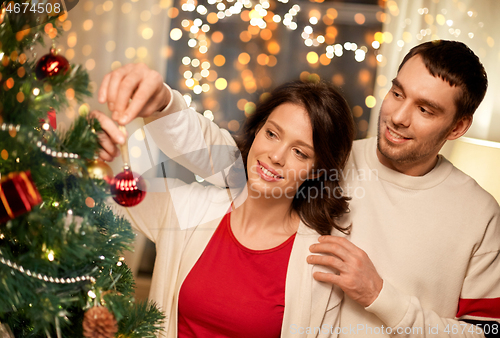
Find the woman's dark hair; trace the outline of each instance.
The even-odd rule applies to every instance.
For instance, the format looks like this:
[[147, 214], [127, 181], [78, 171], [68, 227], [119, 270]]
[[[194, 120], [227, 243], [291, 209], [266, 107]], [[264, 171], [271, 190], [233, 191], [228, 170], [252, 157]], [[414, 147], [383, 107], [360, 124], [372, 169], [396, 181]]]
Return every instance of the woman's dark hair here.
[[258, 104], [254, 113], [247, 118], [239, 134], [235, 139], [241, 153], [243, 166], [246, 174], [247, 157], [256, 135], [275, 108], [285, 103], [292, 103], [303, 107], [308, 113], [311, 122], [313, 138], [313, 145], [316, 156], [315, 168], [317, 173], [323, 173], [320, 177], [308, 180], [301, 185], [293, 199], [291, 208], [297, 212], [303, 222], [308, 226], [323, 235], [331, 234], [333, 228], [345, 233], [349, 233], [349, 228], [341, 228], [337, 223], [337, 219], [348, 211], [348, 202], [350, 198], [343, 195], [340, 185], [341, 173], [345, 166], [349, 156], [354, 138], [354, 124], [351, 112], [343, 96], [330, 84], [326, 82], [311, 82], [293, 81], [280, 86], [273, 91], [268, 98]]
[[409, 59], [417, 55], [420, 55], [428, 71], [435, 77], [439, 77], [447, 82], [452, 86], [456, 86], [460, 88], [462, 93], [455, 98], [456, 113], [453, 121], [457, 121], [465, 117], [472, 117], [477, 108], [485, 96], [488, 82], [485, 70], [479, 59], [470, 48], [460, 41], [436, 40], [423, 43], [412, 48], [405, 57], [398, 68], [398, 72]]

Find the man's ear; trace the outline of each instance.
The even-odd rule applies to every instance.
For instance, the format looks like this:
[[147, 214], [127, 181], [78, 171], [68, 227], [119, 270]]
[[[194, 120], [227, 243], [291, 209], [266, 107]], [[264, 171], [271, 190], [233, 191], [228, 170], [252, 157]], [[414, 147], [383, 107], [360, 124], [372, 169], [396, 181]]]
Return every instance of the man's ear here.
[[447, 137], [447, 140], [454, 140], [464, 135], [470, 127], [472, 123], [473, 119], [473, 117], [471, 116], [467, 116], [462, 118], [456, 122], [454, 127], [453, 128], [449, 133]]

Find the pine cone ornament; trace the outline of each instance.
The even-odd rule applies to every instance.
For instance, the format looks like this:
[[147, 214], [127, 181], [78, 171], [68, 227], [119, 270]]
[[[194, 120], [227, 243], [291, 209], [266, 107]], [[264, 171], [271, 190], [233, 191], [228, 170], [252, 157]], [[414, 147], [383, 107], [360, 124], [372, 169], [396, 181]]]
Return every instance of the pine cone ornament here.
[[109, 312], [107, 308], [103, 306], [95, 306], [86, 311], [83, 321], [83, 333], [84, 337], [89, 338], [113, 338], [118, 330], [117, 322], [113, 314]]

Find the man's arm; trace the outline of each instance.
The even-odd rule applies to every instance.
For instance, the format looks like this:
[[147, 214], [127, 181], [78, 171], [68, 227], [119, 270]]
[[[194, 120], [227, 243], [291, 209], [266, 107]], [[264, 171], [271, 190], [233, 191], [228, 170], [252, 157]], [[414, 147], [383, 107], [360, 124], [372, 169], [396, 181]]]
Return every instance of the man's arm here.
[[[483, 337], [483, 331], [477, 323], [469, 324], [464, 320], [478, 320], [482, 322], [485, 333], [489, 336], [496, 337], [500, 335], [500, 326], [497, 322], [500, 318], [500, 259], [498, 251], [490, 250], [497, 247], [500, 228], [498, 214], [492, 221], [480, 247], [469, 263], [469, 270], [463, 284], [462, 294], [457, 315], [453, 318], [442, 318], [435, 312], [424, 308], [417, 297], [402, 294], [386, 280], [382, 280], [371, 261], [365, 252], [344, 238], [329, 236], [320, 237], [320, 243], [311, 246], [311, 253], [327, 253], [323, 256], [313, 255], [308, 257], [308, 262], [312, 264], [319, 264], [334, 269], [339, 274], [315, 272], [314, 278], [320, 281], [335, 284], [342, 288], [347, 296], [365, 307], [366, 311], [373, 313], [399, 337]], [[439, 295], [438, 289], [435, 295]], [[490, 325], [486, 327], [488, 320]]]

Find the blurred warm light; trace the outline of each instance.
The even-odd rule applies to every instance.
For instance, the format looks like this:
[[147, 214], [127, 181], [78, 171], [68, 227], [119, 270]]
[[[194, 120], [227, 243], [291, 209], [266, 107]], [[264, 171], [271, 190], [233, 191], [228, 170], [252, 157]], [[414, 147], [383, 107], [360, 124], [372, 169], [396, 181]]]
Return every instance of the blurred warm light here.
[[66, 90], [65, 94], [68, 100], [73, 100], [75, 97], [75, 90], [72, 88], [70, 88]]
[[229, 88], [228, 88], [230, 93], [232, 94], [236, 94], [240, 92], [241, 90], [241, 83], [239, 81], [235, 80], [234, 80], [229, 83]]
[[182, 36], [182, 30], [178, 28], [175, 28], [171, 30], [170, 34], [170, 38], [175, 41], [179, 40]]
[[208, 23], [213, 24], [217, 23], [217, 22], [219, 19], [216, 13], [212, 12], [207, 15], [207, 19]]
[[212, 82], [216, 80], [218, 76], [217, 72], [213, 70], [210, 70], [210, 73], [208, 77], [207, 76], [207, 80]]
[[116, 46], [116, 45], [115, 41], [108, 41], [105, 46], [106, 50], [109, 52], [111, 52], [115, 50]]
[[65, 31], [69, 31], [70, 30], [72, 26], [72, 22], [69, 20], [68, 20], [64, 22], [62, 28], [63, 26], [63, 30]]
[[269, 42], [269, 44], [267, 46], [269, 52], [274, 55], [279, 54], [280, 50], [280, 46], [277, 42], [273, 40], [274, 41]]
[[68, 60], [72, 60], [74, 58], [75, 54], [74, 50], [73, 49], [69, 49], [65, 52], [65, 56]]
[[111, 65], [111, 69], [114, 70], [120, 67], [121, 67], [121, 62], [119, 61], [114, 61]]
[[245, 111], [245, 106], [248, 101], [245, 99], [240, 99], [239, 101], [238, 99], [237, 105], [238, 109], [243, 111], [244, 109]]
[[103, 6], [103, 10], [106, 11], [110, 11], [113, 7], [113, 1], [107, 0], [109, 1], [105, 1], [102, 6]]
[[319, 59], [320, 63], [324, 66], [326, 66], [330, 64], [331, 63], [331, 59], [327, 57], [327, 55], [326, 54], [322, 54]]
[[77, 36], [75, 32], [73, 32], [69, 34], [67, 40], [68, 47], [72, 48], [76, 45], [77, 41]]
[[178, 16], [179, 12], [178, 8], [172, 7], [168, 10], [167, 14], [169, 18], [176, 18]]
[[436, 22], [440, 25], [444, 25], [446, 21], [445, 17], [441, 14], [437, 14], [439, 15], [436, 15]]
[[299, 76], [301, 81], [305, 82], [308, 81], [310, 74], [310, 73], [306, 71], [302, 71], [304, 72], [301, 72], [300, 76]]
[[25, 97], [24, 93], [22, 92], [18, 92], [16, 96], [17, 101], [20, 103], [22, 103], [24, 101]]
[[377, 78], [377, 83], [380, 87], [384, 87], [387, 83], [387, 77], [383, 75], [379, 75]]
[[259, 54], [257, 58], [257, 62], [258, 64], [263, 66], [267, 64], [269, 61], [269, 56], [265, 54], [261, 53], [263, 54]]
[[95, 68], [95, 64], [96, 64], [94, 59], [89, 59], [85, 62], [85, 66], [88, 71], [90, 71], [94, 69]]
[[393, 37], [391, 33], [389, 32], [384, 32], [383, 34], [384, 36], [383, 41], [386, 43], [391, 43], [393, 39]]
[[327, 16], [334, 20], [335, 19], [337, 18], [338, 14], [337, 10], [334, 8], [329, 8], [327, 11]]
[[357, 105], [352, 108], [352, 110], [353, 116], [357, 118], [361, 117], [363, 114], [363, 110], [361, 106]]
[[83, 25], [83, 29], [87, 31], [91, 30], [93, 26], [93, 21], [90, 19], [88, 19], [84, 21]]
[[220, 78], [215, 81], [215, 86], [218, 90], [222, 90], [226, 89], [227, 85], [227, 80], [223, 78]]
[[147, 10], [145, 10], [141, 12], [140, 16], [141, 20], [147, 22], [149, 19], [150, 21], [151, 16], [151, 12]]
[[370, 95], [366, 97], [365, 102], [366, 106], [369, 108], [373, 108], [376, 104], [376, 98], [374, 96]]
[[214, 59], [214, 64], [219, 67], [221, 67], [225, 64], [225, 60], [226, 61], [224, 56], [219, 54], [220, 55], [215, 56]]
[[213, 31], [211, 38], [214, 43], [218, 43], [222, 42], [224, 37], [223, 33], [219, 31], [215, 31], [214, 33]]
[[360, 120], [358, 123], [358, 130], [362, 132], [368, 131], [367, 130], [369, 125], [367, 121], [365, 120]]
[[316, 64], [318, 62], [319, 58], [317, 53], [313, 51], [310, 52], [309, 51], [306, 57], [308, 63], [312, 64]]
[[121, 7], [122, 12], [125, 14], [130, 13], [132, 9], [132, 5], [131, 4], [127, 2], [128, 3], [124, 3]]
[[335, 74], [332, 78], [332, 82], [338, 87], [339, 87], [343, 86], [345, 82], [344, 78], [342, 74]]
[[269, 60], [267, 64], [268, 67], [274, 67], [277, 63], [277, 58], [275, 56], [271, 55], [269, 55]]
[[256, 107], [255, 103], [251, 102], [247, 102], [244, 107], [245, 115], [248, 116], [254, 113], [256, 108]]
[[137, 50], [137, 56], [142, 59], [147, 57], [148, 51], [146, 47], [139, 47]]
[[365, 86], [371, 81], [372, 77], [372, 76], [369, 70], [367, 69], [362, 69], [359, 71], [358, 78], [359, 83]]
[[153, 31], [152, 29], [148, 27], [143, 30], [142, 31], [142, 37], [147, 40], [151, 39], [153, 35]]
[[91, 1], [86, 1], [84, 4], [83, 9], [84, 7], [84, 11], [88, 11], [92, 10], [93, 6], [93, 2]]
[[239, 122], [235, 120], [231, 120], [228, 124], [228, 129], [234, 132], [238, 131], [240, 127], [240, 126]]
[[364, 24], [366, 20], [365, 16], [361, 13], [356, 13], [354, 17], [355, 22], [360, 25], [363, 25]]
[[272, 37], [272, 32], [271, 30], [266, 28], [267, 29], [263, 29], [260, 33], [261, 38], [266, 41], [271, 39]]
[[245, 65], [249, 63], [250, 59], [250, 55], [249, 54], [244, 52], [245, 53], [240, 53], [238, 57], [238, 62]]
[[[20, 67], [19, 67], [17, 71], [17, 75], [21, 78], [25, 76], [26, 72], [25, 68], [22, 66]], [[15, 61], [14, 59], [13, 61]], [[0, 79], [1, 81], [1, 77]]]
[[248, 42], [250, 41], [252, 37], [250, 33], [247, 31], [242, 31], [240, 34], [240, 40], [244, 42]]
[[125, 54], [126, 58], [131, 59], [135, 57], [136, 53], [136, 52], [135, 48], [131, 47], [130, 47], [125, 50]]

